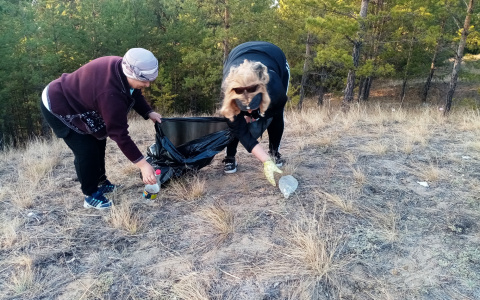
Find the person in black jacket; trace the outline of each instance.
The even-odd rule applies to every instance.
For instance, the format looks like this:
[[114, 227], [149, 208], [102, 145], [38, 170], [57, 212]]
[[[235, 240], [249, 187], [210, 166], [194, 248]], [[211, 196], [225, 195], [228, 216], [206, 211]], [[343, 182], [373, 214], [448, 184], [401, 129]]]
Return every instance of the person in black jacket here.
[[[284, 129], [284, 108], [287, 101], [287, 96], [290, 74], [289, 66], [283, 51], [277, 46], [271, 43], [260, 41], [254, 41], [241, 44], [232, 50], [224, 64], [223, 73], [222, 92], [224, 97], [220, 113], [229, 120], [229, 125], [235, 137], [233, 141], [227, 146], [224, 169], [224, 173], [235, 173], [237, 169], [237, 163], [235, 157], [239, 141], [249, 153], [251, 153], [264, 164], [265, 175], [270, 183], [275, 186], [274, 172], [282, 173], [279, 169], [285, 162], [279, 152], [280, 144]], [[257, 140], [266, 129], [269, 137], [269, 147], [268, 154], [258, 142]]]

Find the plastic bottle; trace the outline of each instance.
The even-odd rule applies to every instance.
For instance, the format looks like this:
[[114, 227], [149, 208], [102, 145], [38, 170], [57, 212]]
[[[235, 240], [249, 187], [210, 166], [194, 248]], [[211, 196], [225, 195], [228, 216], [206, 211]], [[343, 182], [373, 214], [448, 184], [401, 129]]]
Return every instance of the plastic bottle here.
[[160, 180], [161, 174], [161, 170], [159, 169], [158, 168], [155, 172], [156, 182], [159, 188], [160, 191], [161, 184]]
[[285, 198], [287, 198], [297, 189], [298, 185], [298, 181], [291, 175], [285, 175], [287, 176], [282, 176], [279, 180], [279, 188]]
[[153, 200], [157, 198], [157, 196], [160, 191], [161, 184], [160, 183], [160, 179], [161, 171], [162, 170], [158, 169], [155, 171], [156, 183], [154, 184], [147, 184], [144, 189], [143, 196], [146, 199]]

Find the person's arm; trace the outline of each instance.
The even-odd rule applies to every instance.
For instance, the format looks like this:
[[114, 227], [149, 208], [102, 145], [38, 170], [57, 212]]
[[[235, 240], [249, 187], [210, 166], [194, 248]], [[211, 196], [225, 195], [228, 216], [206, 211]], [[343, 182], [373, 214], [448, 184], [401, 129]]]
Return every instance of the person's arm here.
[[276, 186], [275, 178], [274, 177], [274, 172], [281, 173], [283, 173], [276, 165], [260, 144], [257, 144], [252, 150], [252, 154], [263, 163], [264, 167], [264, 173], [268, 181], [274, 186]]
[[[251, 153], [259, 160], [263, 163], [264, 167], [264, 173], [268, 181], [274, 186], [276, 185], [274, 177], [274, 172], [283, 173], [275, 164], [270, 157], [256, 139], [253, 138], [248, 130], [246, 122], [242, 114], [240, 117], [236, 116], [234, 122], [229, 122], [229, 125], [232, 130], [234, 134], [240, 141], [247, 151]], [[249, 147], [252, 147], [250, 152]]]
[[252, 149], [251, 153], [259, 160], [263, 163], [268, 160], [270, 159], [270, 157], [260, 144], [258, 144]]

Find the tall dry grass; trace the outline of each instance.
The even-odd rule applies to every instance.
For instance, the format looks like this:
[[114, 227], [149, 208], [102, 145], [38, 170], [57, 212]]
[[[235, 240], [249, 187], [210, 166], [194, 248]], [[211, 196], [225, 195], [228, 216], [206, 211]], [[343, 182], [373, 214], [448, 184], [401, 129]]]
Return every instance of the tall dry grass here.
[[137, 213], [133, 211], [132, 206], [135, 205], [127, 201], [122, 201], [119, 205], [115, 205], [111, 208], [110, 213], [110, 222], [114, 228], [122, 229], [131, 234], [136, 234], [140, 230], [142, 225], [139, 217]]
[[26, 255], [19, 255], [21, 256], [13, 257], [11, 263], [14, 269], [13, 273], [8, 282], [6, 286], [16, 294], [21, 294], [30, 289], [34, 287], [35, 283], [35, 275], [33, 266], [33, 262], [32, 258]]
[[222, 242], [235, 232], [235, 217], [233, 213], [227, 208], [223, 206], [220, 203], [216, 202], [214, 204], [208, 207], [204, 208], [197, 212], [198, 216], [203, 219], [206, 223], [210, 225], [218, 235], [216, 242], [218, 244]]
[[13, 217], [15, 218], [10, 218], [0, 219], [0, 249], [7, 249], [11, 247], [18, 242], [21, 237], [17, 229], [23, 224], [21, 219], [17, 217]]
[[35, 197], [39, 191], [43, 191], [50, 188], [54, 185], [49, 177], [54, 167], [60, 163], [62, 154], [67, 149], [57, 138], [50, 141], [38, 139], [33, 139], [27, 144], [26, 148], [21, 151], [14, 149], [7, 149], [2, 154], [2, 165], [6, 168], [14, 168], [15, 172], [9, 173], [8, 177], [2, 178], [0, 188], [0, 196], [7, 197], [11, 199], [12, 204], [20, 208], [31, 208], [34, 204]]
[[208, 290], [210, 286], [208, 279], [205, 274], [201, 274], [196, 272], [192, 272], [181, 277], [173, 286], [173, 290], [176, 295], [181, 299], [202, 300], [207, 300], [211, 299], [209, 295]]
[[190, 202], [198, 199], [204, 195], [206, 191], [206, 180], [197, 174], [193, 174], [190, 176], [186, 176], [177, 180], [173, 180], [170, 184], [170, 187], [168, 193], [177, 199]]

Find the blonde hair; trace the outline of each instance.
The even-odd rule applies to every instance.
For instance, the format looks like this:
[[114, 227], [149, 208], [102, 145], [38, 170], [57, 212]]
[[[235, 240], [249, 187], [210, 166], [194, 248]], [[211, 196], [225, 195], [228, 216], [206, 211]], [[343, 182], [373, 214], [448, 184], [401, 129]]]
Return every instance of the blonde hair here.
[[[262, 101], [260, 105], [260, 115], [263, 116], [269, 105], [271, 100], [267, 91], [267, 85], [270, 79], [268, 74], [268, 70], [266, 66], [260, 62], [253, 62], [245, 59], [243, 63], [235, 67], [236, 66], [231, 67], [228, 75], [224, 80], [222, 84], [222, 91], [224, 96], [222, 106], [220, 109], [221, 114], [232, 121], [234, 116], [239, 114], [241, 110], [240, 110], [235, 102], [235, 99], [239, 99], [243, 104], [247, 106], [255, 95], [262, 93]], [[242, 94], [236, 94], [233, 88], [253, 86], [254, 85], [258, 85], [257, 91], [250, 97], [244, 93]]]

